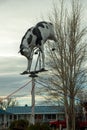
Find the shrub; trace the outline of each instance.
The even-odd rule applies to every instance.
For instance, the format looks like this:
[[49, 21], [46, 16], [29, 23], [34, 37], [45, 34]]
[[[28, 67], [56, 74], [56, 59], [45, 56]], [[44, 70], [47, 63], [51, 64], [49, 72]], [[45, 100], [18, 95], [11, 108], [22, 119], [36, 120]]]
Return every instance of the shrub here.
[[44, 124], [41, 124], [41, 128], [43, 129], [40, 130], [51, 130], [49, 126], [50, 125], [46, 123], [42, 123]]
[[36, 123], [35, 125], [31, 125], [28, 127], [29, 124], [27, 120], [16, 120], [12, 122], [9, 128], [9, 130], [50, 130], [50, 128], [48, 124], [44, 123], [40, 124], [41, 123]]
[[27, 120], [16, 120], [12, 122], [9, 128], [9, 130], [27, 130], [28, 126], [28, 124], [29, 124]]
[[50, 128], [48, 124], [42, 123], [44, 124], [37, 123], [34, 125], [30, 125], [28, 129], [26, 130], [50, 130]]

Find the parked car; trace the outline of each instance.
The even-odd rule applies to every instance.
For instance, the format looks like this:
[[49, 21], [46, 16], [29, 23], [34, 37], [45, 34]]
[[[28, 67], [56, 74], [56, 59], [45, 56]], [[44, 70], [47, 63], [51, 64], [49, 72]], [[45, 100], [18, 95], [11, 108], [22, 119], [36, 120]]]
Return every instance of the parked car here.
[[[61, 128], [59, 127], [63, 128], [66, 128], [66, 120], [62, 119], [59, 119], [55, 121], [50, 121], [49, 124], [51, 128]], [[87, 121], [78, 121], [76, 125], [78, 126], [78, 130], [85, 130], [86, 127], [87, 129]]]
[[55, 128], [60, 128], [58, 127], [66, 128], [66, 120], [60, 119], [59, 119], [55, 121], [50, 121], [49, 123], [50, 127]]

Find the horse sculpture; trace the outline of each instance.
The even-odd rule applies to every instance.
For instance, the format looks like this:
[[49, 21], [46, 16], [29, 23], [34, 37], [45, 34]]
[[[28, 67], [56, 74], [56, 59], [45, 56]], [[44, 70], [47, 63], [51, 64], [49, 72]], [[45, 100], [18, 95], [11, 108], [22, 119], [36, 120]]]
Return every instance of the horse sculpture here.
[[25, 74], [26, 74], [30, 72], [31, 68], [32, 61], [34, 52], [37, 48], [38, 51], [39, 49], [42, 55], [42, 68], [44, 71], [45, 67], [45, 60], [44, 43], [48, 40], [52, 40], [57, 41], [56, 38], [53, 24], [49, 22], [42, 21], [42, 22], [37, 23], [36, 26], [29, 28], [23, 37], [20, 45], [20, 53], [27, 58], [28, 62], [28, 64], [27, 69], [22, 73]]

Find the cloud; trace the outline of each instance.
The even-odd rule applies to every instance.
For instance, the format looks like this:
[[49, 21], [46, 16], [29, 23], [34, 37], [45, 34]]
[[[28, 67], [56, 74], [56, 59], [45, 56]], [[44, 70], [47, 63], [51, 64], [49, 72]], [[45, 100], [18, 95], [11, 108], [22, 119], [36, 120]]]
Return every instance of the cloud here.
[[[11, 73], [9, 74], [13, 73], [16, 74], [21, 72], [24, 68], [26, 66], [27, 62], [26, 63], [27, 60], [21, 56], [19, 57], [9, 56], [11, 57], [6, 56], [8, 57], [5, 56], [1, 56], [3, 57], [0, 57], [0, 69], [1, 67], [0, 71], [0, 75], [5, 74]], [[24, 63], [25, 63], [25, 64], [24, 65]]]
[[[26, 95], [28, 96], [22, 96], [24, 97], [20, 96], [22, 97], [16, 97], [16, 99], [19, 103], [21, 105], [27, 104], [28, 105], [32, 105], [32, 101], [31, 103], [32, 99], [32, 96], [30, 95]], [[37, 96], [35, 93], [35, 104], [37, 105], [41, 105], [43, 101], [44, 103], [45, 99], [41, 96]]]
[[[30, 75], [21, 75], [19, 74], [25, 70], [27, 65], [27, 60], [23, 57], [21, 56], [17, 57], [19, 56], [14, 57], [12, 56], [8, 57], [4, 56], [6, 57], [0, 57], [0, 87], [1, 91], [0, 92], [0, 96], [5, 96], [5, 95], [7, 96], [11, 93], [15, 91], [15, 90], [19, 88], [26, 83], [26, 82], [31, 81], [31, 77], [28, 76]], [[31, 85], [33, 84], [30, 84], [28, 88], [26, 86], [25, 89], [18, 92], [17, 95], [18, 93], [25, 94], [29, 94], [31, 89]], [[34, 65], [31, 66], [33, 66], [36, 64], [34, 64], [35, 62], [34, 60], [33, 63]]]
[[[24, 57], [21, 56], [17, 57], [19, 56], [14, 57], [12, 56], [8, 57], [4, 56], [5, 57], [0, 57], [0, 91], [1, 89], [0, 93], [0, 97], [6, 97], [14, 92], [24, 85], [28, 82], [32, 80], [30, 76], [29, 78], [29, 75], [20, 75], [20, 73], [24, 71], [26, 69], [27, 61]], [[31, 81], [28, 85], [19, 91], [12, 95], [10, 96], [16, 99], [19, 103], [21, 105], [22, 105], [26, 104], [31, 105], [31, 95], [32, 83]], [[40, 103], [40, 100], [44, 100], [42, 99], [44, 98], [36, 95], [36, 103], [37, 105], [39, 101]], [[38, 89], [39, 84], [36, 84], [35, 90], [36, 89]], [[34, 67], [35, 63], [35, 61], [36, 57], [35, 59], [36, 55], [34, 58], [33, 65]]]
[[[48, 10], [48, 9], [50, 10], [52, 6], [52, 2], [49, 0], [43, 0], [45, 1], [38, 0], [34, 1], [36, 0], [1, 0], [0, 3], [0, 87], [1, 91], [0, 92], [0, 96], [6, 96], [20, 87], [28, 81], [32, 79], [27, 75], [21, 76], [20, 73], [24, 71], [26, 68], [27, 64], [27, 60], [23, 57], [18, 54], [20, 42], [22, 37], [28, 28], [32, 26], [37, 22], [42, 19], [40, 17], [42, 13], [44, 17], [45, 15], [45, 19], [48, 20], [47, 16]], [[29, 86], [15, 94], [20, 95], [26, 95], [30, 94], [31, 90], [31, 85]], [[86, 15], [87, 10], [86, 8], [87, 4], [87, 0], [82, 0], [84, 1], [80, 1], [84, 4], [85, 10], [84, 15], [83, 15], [85, 23], [86, 23]], [[35, 60], [34, 58], [33, 67], [35, 64]], [[16, 55], [16, 57], [13, 57], [13, 55]], [[22, 104], [22, 100], [19, 98], [21, 101]], [[41, 76], [43, 77], [42, 73]], [[27, 100], [26, 97], [25, 100]], [[69, 3], [68, 4], [69, 6]], [[11, 57], [8, 57], [9, 56]]]
[[29, 75], [21, 76], [20, 73], [25, 69], [26, 63], [25, 61], [27, 60], [22, 61], [24, 60], [20, 57], [21, 58], [17, 57], [0, 57], [0, 87], [1, 91], [0, 92], [0, 96], [7, 95], [12, 92], [16, 89], [24, 84], [30, 80], [32, 80], [27, 76]]

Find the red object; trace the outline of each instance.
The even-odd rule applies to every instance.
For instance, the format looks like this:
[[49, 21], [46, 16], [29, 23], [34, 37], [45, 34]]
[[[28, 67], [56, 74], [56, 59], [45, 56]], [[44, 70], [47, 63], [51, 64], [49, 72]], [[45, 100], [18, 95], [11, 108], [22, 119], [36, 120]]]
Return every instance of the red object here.
[[[50, 127], [56, 128], [63, 127], [61, 128], [66, 128], [66, 121], [64, 120], [58, 120], [54, 121], [50, 121], [49, 123]], [[76, 124], [78, 127], [79, 128], [87, 128], [87, 121], [78, 121], [78, 123]]]
[[87, 121], [83, 121], [78, 123], [79, 124], [79, 128], [87, 128]]
[[58, 120], [54, 121], [50, 121], [49, 123], [50, 127], [58, 128], [62, 126], [62, 128], [66, 128], [66, 121], [64, 120]]

